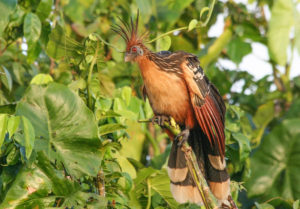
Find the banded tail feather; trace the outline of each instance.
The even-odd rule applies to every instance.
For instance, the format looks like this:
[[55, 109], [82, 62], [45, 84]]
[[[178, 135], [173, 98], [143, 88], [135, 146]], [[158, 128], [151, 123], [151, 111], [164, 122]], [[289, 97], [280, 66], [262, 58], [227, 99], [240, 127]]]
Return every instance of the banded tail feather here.
[[[222, 159], [219, 153], [219, 149], [217, 148], [214, 149], [211, 145], [207, 137], [203, 132], [199, 126], [195, 128], [190, 130], [190, 135], [188, 139], [188, 142], [192, 149], [195, 154], [200, 169], [207, 181], [211, 191], [218, 200], [220, 204], [225, 201], [228, 197], [230, 193], [229, 185], [230, 181], [229, 176], [226, 170], [226, 163], [224, 158]], [[188, 202], [193, 203], [200, 205], [203, 205], [202, 199], [200, 194], [198, 190], [188, 169], [186, 159], [183, 152], [180, 147], [174, 142], [172, 145], [168, 163], [168, 172], [171, 183], [170, 187], [173, 196], [176, 201], [180, 203], [184, 203]]]

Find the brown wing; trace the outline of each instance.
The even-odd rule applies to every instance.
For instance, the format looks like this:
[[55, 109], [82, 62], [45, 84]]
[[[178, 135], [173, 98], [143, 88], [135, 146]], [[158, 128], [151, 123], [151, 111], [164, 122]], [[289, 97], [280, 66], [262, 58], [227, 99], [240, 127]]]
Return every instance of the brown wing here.
[[191, 54], [186, 57], [186, 61], [183, 67], [191, 77], [187, 82], [187, 86], [192, 86], [195, 88], [189, 88], [190, 92], [191, 99], [196, 117], [199, 124], [205, 134], [208, 138], [212, 147], [218, 147], [218, 149], [216, 150], [220, 155], [223, 158], [225, 154], [225, 137], [224, 128], [225, 114], [226, 108], [223, 100], [215, 86], [208, 80], [199, 64], [200, 64], [198, 58]]

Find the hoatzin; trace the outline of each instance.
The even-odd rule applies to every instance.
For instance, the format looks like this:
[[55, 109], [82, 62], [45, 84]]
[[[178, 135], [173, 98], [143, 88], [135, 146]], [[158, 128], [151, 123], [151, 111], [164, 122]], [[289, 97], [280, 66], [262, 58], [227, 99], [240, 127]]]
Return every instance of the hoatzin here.
[[219, 201], [221, 203], [227, 199], [230, 192], [230, 181], [229, 176], [226, 170], [225, 156], [225, 140], [224, 127], [225, 113], [226, 109], [222, 98], [217, 89], [208, 79], [205, 75], [201, 67], [197, 56], [183, 51], [171, 52], [167, 51], [163, 51], [155, 53], [149, 50], [143, 43], [145, 35], [139, 36], [138, 33], [138, 15], [135, 24], [132, 19], [130, 25], [122, 20], [122, 25], [117, 25], [112, 29], [116, 32], [124, 39], [126, 43], [125, 62], [131, 61], [138, 63], [144, 83], [144, 87], [143, 91], [149, 99], [152, 108], [155, 115], [154, 118], [160, 126], [171, 117], [180, 125], [183, 131], [177, 136], [172, 136], [172, 133], [167, 132], [173, 142], [168, 162], [168, 172], [171, 182], [171, 191], [175, 200], [180, 203], [191, 202], [191, 203], [202, 204], [202, 200], [199, 192], [188, 169], [184, 154], [177, 140], [179, 136], [184, 140], [186, 140], [192, 148], [197, 158], [199, 166], [208, 182], [210, 188], [212, 192]]

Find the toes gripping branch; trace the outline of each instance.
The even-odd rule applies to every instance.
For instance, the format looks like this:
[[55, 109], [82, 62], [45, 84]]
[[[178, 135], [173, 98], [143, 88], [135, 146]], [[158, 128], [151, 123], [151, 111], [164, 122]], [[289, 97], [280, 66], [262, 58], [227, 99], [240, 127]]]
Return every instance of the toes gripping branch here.
[[[196, 157], [192, 149], [189, 145], [187, 141], [190, 133], [189, 129], [184, 129], [186, 130], [181, 131], [179, 126], [176, 123], [174, 119], [166, 116], [155, 116], [151, 119], [145, 120], [141, 120], [138, 122], [144, 122], [148, 123], [151, 122], [159, 125], [169, 130], [172, 134], [176, 136], [175, 141], [179, 147], [180, 145], [183, 152], [184, 152], [188, 167], [189, 171], [192, 175], [193, 180], [197, 187], [201, 195], [202, 200], [206, 209], [215, 209], [220, 208], [219, 204], [217, 200], [210, 190], [206, 180], [198, 165]], [[230, 205], [222, 205], [221, 208], [226, 208], [237, 209], [237, 208], [230, 195], [229, 198], [232, 201], [229, 201]]]

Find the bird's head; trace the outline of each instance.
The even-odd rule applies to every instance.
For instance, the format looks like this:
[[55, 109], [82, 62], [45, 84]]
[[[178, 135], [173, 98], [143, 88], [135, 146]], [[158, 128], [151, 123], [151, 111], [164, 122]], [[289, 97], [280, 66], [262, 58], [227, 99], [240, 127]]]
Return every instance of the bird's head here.
[[125, 56], [124, 58], [125, 62], [134, 61], [139, 57], [144, 55], [147, 49], [143, 44], [143, 41], [146, 36], [146, 33], [141, 36], [138, 35], [139, 12], [138, 11], [137, 16], [135, 24], [132, 19], [131, 17], [131, 21], [130, 24], [127, 23], [121, 19], [120, 20], [122, 23], [122, 25], [117, 25], [112, 28], [112, 30], [119, 34], [125, 41], [126, 43], [126, 47]]

